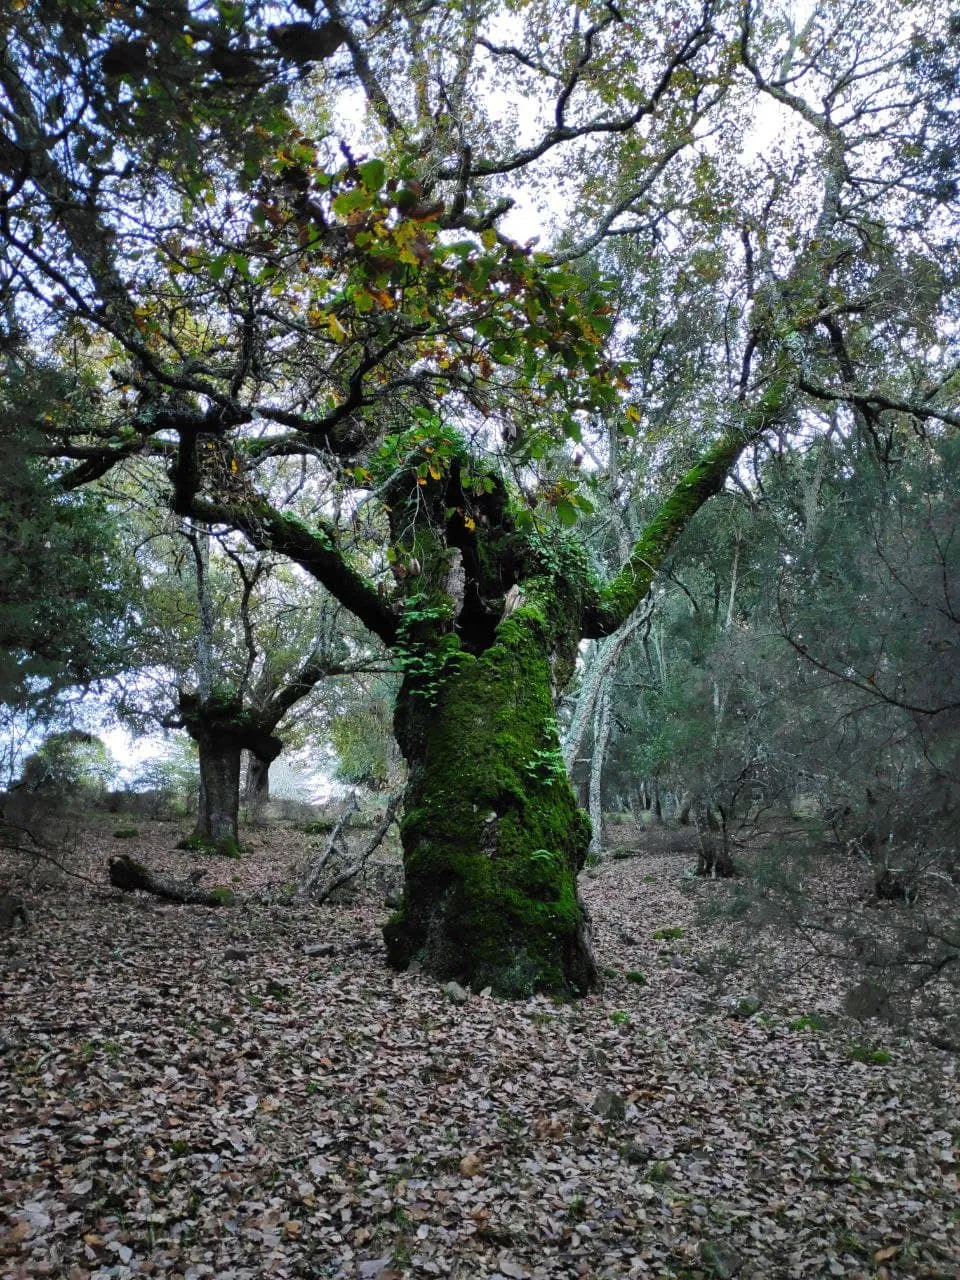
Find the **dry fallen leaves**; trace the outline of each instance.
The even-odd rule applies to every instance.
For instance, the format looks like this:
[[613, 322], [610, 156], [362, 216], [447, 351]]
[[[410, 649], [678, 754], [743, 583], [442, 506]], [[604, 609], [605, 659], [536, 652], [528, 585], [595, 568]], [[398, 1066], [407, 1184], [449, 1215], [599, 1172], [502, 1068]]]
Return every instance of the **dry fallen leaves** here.
[[[0, 1273], [85, 1280], [171, 1275], [186, 1280], [480, 1278], [551, 1280], [730, 1275], [758, 1280], [828, 1276], [944, 1279], [956, 1268], [958, 1083], [955, 1058], [880, 1028], [893, 1058], [885, 1066], [851, 1060], [848, 1044], [865, 1033], [842, 1019], [842, 986], [831, 966], [800, 957], [796, 938], [758, 937], [746, 969], [703, 977], [697, 964], [726, 943], [721, 927], [698, 924], [693, 897], [731, 892], [721, 884], [684, 885], [685, 858], [665, 854], [605, 865], [583, 885], [593, 912], [605, 989], [577, 1005], [480, 999], [456, 1006], [427, 978], [387, 972], [377, 929], [385, 914], [376, 895], [322, 908], [260, 905], [222, 912], [89, 891], [66, 881], [26, 888], [37, 923], [0, 950], [0, 993], [4, 1015], [0, 1083]], [[307, 847], [291, 828], [261, 834], [261, 849], [240, 863], [210, 864], [209, 883], [239, 877], [241, 890], [288, 879]], [[197, 859], [170, 851], [175, 832], [156, 823], [133, 851], [173, 874], [186, 875]], [[763, 1010], [752, 1018], [733, 1018], [725, 1001], [763, 987]], [[81, 868], [96, 876], [112, 842], [93, 833]], [[830, 1031], [792, 1028], [799, 1014], [833, 1014]]]

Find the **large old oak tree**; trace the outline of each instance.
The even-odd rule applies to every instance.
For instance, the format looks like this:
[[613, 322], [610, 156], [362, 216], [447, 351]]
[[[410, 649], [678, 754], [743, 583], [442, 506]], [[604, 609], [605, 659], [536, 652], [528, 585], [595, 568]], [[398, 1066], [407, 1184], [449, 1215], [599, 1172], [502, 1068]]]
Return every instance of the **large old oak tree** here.
[[[775, 5], [679, 4], [407, 4], [119, 3], [29, 0], [0, 17], [0, 272], [5, 377], [31, 349], [42, 349], [84, 392], [55, 402], [37, 424], [52, 485], [88, 486], [135, 457], [164, 469], [166, 500], [179, 517], [291, 558], [392, 650], [402, 677], [394, 728], [410, 770], [402, 826], [407, 887], [385, 933], [390, 961], [510, 994], [586, 992], [596, 978], [577, 883], [590, 832], [566, 779], [554, 710], [584, 638], [609, 636], [629, 619], [682, 530], [734, 472], [742, 455], [791, 430], [818, 431], [826, 413], [851, 415], [881, 443], [891, 414], [921, 430], [958, 425], [950, 354], [927, 336], [950, 295], [953, 243], [942, 213], [956, 167], [942, 113], [951, 93], [943, 17], [916, 9], [917, 35], [881, 3], [817, 8], [801, 30]], [[570, 530], [590, 504], [569, 441], [645, 435], [674, 475], [619, 568], [604, 576]], [[632, 353], [645, 332], [657, 334], [657, 367], [668, 372], [679, 326], [705, 292], [714, 300], [695, 358], [670, 373], [671, 397], [633, 380]], [[279, 476], [335, 477], [340, 497], [309, 524], [267, 498]], [[514, 198], [551, 192], [561, 234], [547, 252], [511, 236]], [[191, 732], [200, 743], [221, 733], [229, 689], [190, 702]], [[605, 284], [611, 245], [633, 244], [630, 273]], [[782, 128], [792, 144], [762, 144], [763, 130]]]

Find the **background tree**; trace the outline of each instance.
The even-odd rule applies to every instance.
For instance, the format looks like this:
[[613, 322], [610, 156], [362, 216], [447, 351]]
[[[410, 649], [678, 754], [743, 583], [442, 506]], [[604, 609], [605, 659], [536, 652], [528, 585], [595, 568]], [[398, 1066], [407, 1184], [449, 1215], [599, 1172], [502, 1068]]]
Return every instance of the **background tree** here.
[[197, 824], [187, 843], [192, 847], [237, 847], [242, 753], [248, 752], [246, 795], [248, 816], [255, 818], [269, 798], [269, 767], [292, 738], [297, 739], [296, 721], [312, 717], [318, 731], [317, 690], [329, 678], [367, 669], [375, 658], [365, 637], [343, 623], [341, 612], [326, 593], [273, 556], [252, 552], [234, 537], [213, 537], [207, 529], [168, 518], [151, 530], [154, 513], [148, 503], [145, 513], [130, 525], [137, 530], [136, 555], [139, 577], [137, 660], [119, 684], [118, 712], [136, 727], [185, 728], [199, 750], [200, 786]]
[[117, 670], [125, 659], [124, 625], [128, 617], [128, 585], [118, 562], [115, 524], [102, 498], [92, 492], [63, 493], [50, 483], [49, 468], [30, 455], [31, 436], [23, 431], [22, 420], [42, 411], [52, 414], [65, 390], [64, 380], [54, 368], [7, 358], [0, 379], [0, 700], [10, 708], [54, 706], [58, 695], [70, 687], [87, 686]]

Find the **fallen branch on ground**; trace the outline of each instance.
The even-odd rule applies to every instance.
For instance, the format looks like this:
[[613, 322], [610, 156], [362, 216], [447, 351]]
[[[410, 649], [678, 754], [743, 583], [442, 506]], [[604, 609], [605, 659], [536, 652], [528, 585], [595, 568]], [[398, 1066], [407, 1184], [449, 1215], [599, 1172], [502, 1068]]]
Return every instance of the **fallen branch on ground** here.
[[[391, 797], [383, 817], [372, 838], [364, 850], [356, 860], [328, 884], [321, 889], [316, 888], [318, 876], [311, 879], [309, 885], [305, 883], [303, 893], [310, 896], [315, 904], [319, 904], [325, 901], [338, 889], [353, 879], [363, 871], [369, 859], [382, 842], [394, 819], [402, 797], [402, 792], [397, 792]], [[327, 862], [332, 851], [334, 841], [340, 829], [339, 825], [324, 856], [323, 865]]]
[[137, 890], [142, 890], [167, 900], [188, 905], [220, 906], [232, 904], [236, 899], [231, 890], [223, 889], [204, 890], [192, 883], [177, 880], [151, 872], [142, 864], [127, 855], [120, 855], [109, 858], [109, 877], [111, 885], [126, 892]]
[[296, 895], [298, 897], [313, 897], [323, 871], [337, 851], [346, 852], [340, 846], [340, 840], [349, 819], [357, 808], [357, 798], [353, 795], [332, 832], [324, 851], [308, 866]]

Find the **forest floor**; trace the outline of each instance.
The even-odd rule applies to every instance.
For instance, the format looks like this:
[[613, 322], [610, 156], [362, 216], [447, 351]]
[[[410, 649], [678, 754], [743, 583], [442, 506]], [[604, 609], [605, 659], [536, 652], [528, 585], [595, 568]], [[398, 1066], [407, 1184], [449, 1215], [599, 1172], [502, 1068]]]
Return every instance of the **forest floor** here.
[[[34, 926], [0, 938], [0, 1275], [78, 1280], [155, 1276], [254, 1280], [258, 1277], [494, 1280], [645, 1277], [955, 1278], [960, 1266], [960, 1082], [957, 1057], [881, 1023], [855, 1023], [843, 1015], [844, 976], [788, 933], [770, 928], [738, 949], [719, 909], [735, 890], [723, 883], [691, 881], [689, 854], [651, 848], [640, 857], [603, 863], [583, 877], [605, 984], [585, 1001], [563, 1006], [541, 997], [510, 1004], [477, 994], [457, 1005], [427, 976], [388, 971], [378, 930], [388, 914], [372, 887], [335, 906], [182, 907], [106, 888], [105, 858], [122, 850], [182, 877], [200, 856], [174, 851], [175, 826], [141, 822], [139, 838], [117, 841], [105, 816], [75, 837], [68, 864], [105, 888], [41, 869], [0, 866], [0, 879], [26, 890]], [[246, 890], [293, 879], [309, 852], [309, 839], [289, 824], [252, 835], [242, 862], [205, 861], [207, 880]], [[860, 888], [838, 876], [830, 891], [855, 896]]]

